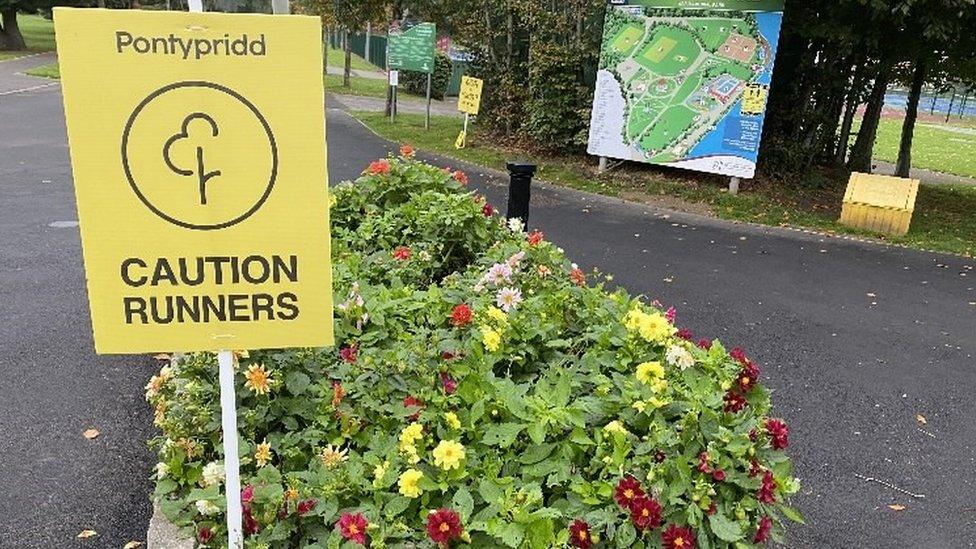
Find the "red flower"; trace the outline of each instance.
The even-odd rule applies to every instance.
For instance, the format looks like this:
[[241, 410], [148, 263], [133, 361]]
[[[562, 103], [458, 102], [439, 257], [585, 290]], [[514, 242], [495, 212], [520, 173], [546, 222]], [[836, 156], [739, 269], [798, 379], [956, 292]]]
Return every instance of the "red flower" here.
[[569, 275], [572, 282], [579, 286], [583, 286], [585, 283], [585, 274], [579, 268], [575, 268], [571, 270], [570, 275]]
[[664, 549], [691, 549], [696, 547], [696, 538], [693, 532], [690, 528], [680, 527], [675, 524], [670, 524], [667, 529], [662, 532], [662, 540]]
[[758, 366], [751, 362], [746, 362], [738, 375], [737, 382], [741, 391], [745, 393], [749, 392], [756, 384], [759, 378], [760, 372]]
[[757, 475], [764, 470], [756, 458], [752, 458], [750, 464], [750, 469], [748, 474], [750, 478], [757, 476]]
[[443, 351], [441, 354], [441, 359], [446, 361], [454, 359], [456, 356], [453, 352], [447, 351]]
[[414, 148], [408, 144], [403, 144], [400, 148], [400, 155], [404, 157], [413, 157], [415, 153]]
[[664, 451], [660, 450], [658, 450], [655, 454], [654, 458], [657, 463], [661, 463], [665, 461], [666, 457], [666, 455]]
[[390, 164], [388, 160], [384, 159], [380, 159], [370, 163], [366, 171], [369, 175], [385, 175], [390, 173]]
[[206, 544], [210, 542], [213, 537], [213, 532], [210, 528], [206, 527], [201, 527], [198, 531], [197, 537], [199, 542], [202, 544]]
[[734, 359], [739, 362], [743, 365], [749, 363], [749, 359], [747, 358], [743, 349], [739, 347], [734, 347], [730, 352], [730, 356]]
[[241, 492], [241, 500], [242, 504], [246, 506], [246, 505], [250, 504], [253, 500], [254, 492], [254, 487], [251, 485], [247, 485]]
[[761, 502], [771, 504], [775, 503], [775, 495], [774, 491], [776, 486], [772, 472], [767, 470], [764, 474], [761, 485], [757, 493], [757, 499]]
[[423, 401], [413, 396], [408, 396], [403, 399], [403, 405], [409, 410], [413, 408], [417, 408], [417, 412], [408, 417], [411, 421], [415, 421], [420, 417], [420, 412], [424, 407]]
[[440, 380], [444, 390], [446, 394], [450, 395], [455, 393], [457, 389], [457, 381], [452, 378], [448, 373], [442, 372], [440, 375]]
[[393, 256], [397, 259], [403, 261], [409, 259], [411, 256], [411, 249], [406, 246], [401, 246], [396, 248], [393, 252]]
[[467, 175], [463, 171], [457, 170], [459, 171], [454, 171], [452, 175], [455, 180], [466, 187], [470, 183]]
[[724, 397], [725, 406], [724, 404], [724, 411], [730, 413], [737, 413], [743, 409], [746, 403], [746, 398], [734, 390], [729, 390]]
[[756, 533], [752, 543], [759, 544], [763, 543], [768, 540], [770, 531], [772, 526], [772, 519], [768, 516], [763, 516], [758, 524]]
[[717, 504], [714, 502], [712, 502], [705, 514], [709, 516], [714, 515], [717, 511]]
[[249, 505], [244, 507], [243, 512], [243, 528], [245, 533], [251, 535], [258, 533], [260, 529], [260, 526], [253, 516], [253, 515]]
[[660, 526], [662, 509], [659, 503], [655, 499], [644, 496], [638, 496], [631, 503], [630, 509], [631, 513], [631, 519], [635, 526], [640, 529], [653, 529]]
[[489, 204], [487, 203], [486, 202], [482, 208], [482, 212], [485, 217], [491, 217], [494, 213], [494, 208]]
[[317, 500], [313, 499], [309, 499], [299, 502], [297, 505], [296, 511], [299, 516], [304, 515], [310, 512], [315, 508], [317, 504]]
[[461, 519], [458, 513], [452, 510], [444, 508], [430, 513], [427, 519], [427, 532], [430, 538], [437, 544], [446, 545], [451, 541], [458, 538], [462, 535]]
[[356, 363], [358, 356], [358, 347], [354, 345], [351, 345], [346, 347], [341, 348], [339, 353], [342, 360], [348, 363]]
[[708, 350], [711, 348], [712, 344], [711, 340], [710, 340], [706, 338], [702, 338], [697, 342], [697, 346], [702, 349], [704, 350]]
[[570, 543], [571, 545], [580, 549], [589, 549], [592, 545], [593, 541], [589, 526], [584, 520], [576, 519], [569, 525], [570, 537]]
[[634, 477], [627, 475], [619, 481], [616, 487], [614, 497], [618, 504], [622, 507], [629, 508], [634, 498], [646, 496], [640, 484]]
[[674, 324], [677, 312], [674, 307], [669, 307], [665, 314], [665, 318], [667, 319], [670, 324]]
[[471, 322], [473, 316], [471, 308], [467, 305], [462, 303], [455, 306], [452, 311], [451, 318], [451, 324], [457, 327], [461, 327], [465, 326]]
[[712, 476], [715, 481], [718, 482], [722, 482], [725, 480], [726, 476], [725, 471], [721, 469], [717, 469], [712, 472]]
[[709, 456], [707, 452], [701, 452], [699, 456], [699, 461], [698, 468], [699, 472], [707, 474], [711, 471], [709, 464]]
[[364, 516], [359, 513], [353, 514], [347, 513], [343, 513], [337, 523], [342, 536], [346, 539], [352, 541], [361, 545], [365, 545], [366, 541], [366, 534], [368, 522]]
[[788, 440], [789, 430], [786, 424], [782, 420], [774, 419], [767, 420], [766, 430], [771, 439], [771, 445], [774, 450], [781, 450], [787, 448], [788, 444]]
[[690, 341], [694, 338], [692, 331], [686, 328], [681, 328], [683, 329], [679, 329], [676, 335], [680, 338], [689, 341]]
[[536, 246], [544, 240], [544, 233], [538, 230], [533, 230], [527, 237], [527, 241], [530, 246]]

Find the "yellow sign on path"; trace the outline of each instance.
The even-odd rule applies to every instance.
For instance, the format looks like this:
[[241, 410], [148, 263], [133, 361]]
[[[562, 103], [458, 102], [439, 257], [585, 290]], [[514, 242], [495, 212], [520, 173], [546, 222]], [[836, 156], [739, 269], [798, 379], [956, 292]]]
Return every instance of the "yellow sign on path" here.
[[919, 181], [895, 177], [857, 173], [852, 173], [843, 201], [843, 206], [840, 223], [850, 226], [895, 235], [903, 235], [908, 232], [914, 210], [919, 185]]
[[68, 131], [96, 348], [98, 353], [132, 353], [165, 350], [208, 350], [332, 345], [333, 339], [331, 275], [320, 22], [312, 17], [55, 8], [54, 14]]
[[462, 76], [461, 86], [459, 94], [458, 110], [471, 115], [477, 115], [480, 109], [480, 105], [483, 86], [483, 80], [466, 76]]

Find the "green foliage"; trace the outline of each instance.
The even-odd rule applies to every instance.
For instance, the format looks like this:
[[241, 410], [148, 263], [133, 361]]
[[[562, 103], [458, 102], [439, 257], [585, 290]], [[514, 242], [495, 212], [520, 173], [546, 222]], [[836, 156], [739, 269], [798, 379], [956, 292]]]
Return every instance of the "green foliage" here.
[[[432, 78], [431, 96], [435, 99], [442, 100], [445, 96], [453, 71], [453, 65], [449, 57], [442, 52], [438, 51], [435, 56], [435, 69]], [[413, 71], [400, 71], [400, 85], [402, 90], [419, 96], [426, 97], [427, 74]]]
[[[664, 521], [693, 527], [703, 547], [749, 546], [760, 517], [794, 512], [779, 507], [798, 487], [786, 455], [772, 448], [765, 432], [770, 397], [763, 387], [750, 385], [742, 411], [725, 412], [723, 397], [738, 382], [746, 358], [733, 359], [720, 343], [699, 347], [679, 337], [662, 312], [618, 290], [583, 284], [584, 276], [555, 245], [482, 213], [483, 199], [466, 192], [460, 176], [402, 157], [374, 163], [363, 178], [336, 188], [333, 209], [337, 350], [297, 349], [240, 353], [237, 378], [242, 475], [247, 494], [248, 543], [268, 547], [341, 546], [340, 515], [360, 512], [367, 521], [370, 547], [433, 547], [425, 528], [429, 510], [447, 508], [459, 513], [464, 533], [459, 541], [472, 547], [546, 548], [565, 545], [571, 520], [587, 520], [593, 532], [621, 547], [657, 547], [660, 531], [637, 531], [613, 497], [614, 486], [624, 475], [633, 475], [662, 506]], [[214, 355], [200, 352], [171, 363], [146, 388], [162, 434], [152, 442], [160, 455], [156, 493], [166, 514], [178, 524], [208, 529], [218, 541], [223, 536], [219, 394]], [[776, 504], [757, 501], [761, 475], [756, 468], [771, 471]], [[498, 298], [507, 289], [518, 290], [520, 297], [506, 303]], [[725, 481], [714, 480], [711, 470], [724, 470]], [[461, 303], [471, 310], [471, 318], [455, 310]], [[418, 482], [408, 480], [415, 470], [424, 475]], [[300, 513], [299, 501], [316, 504]]]

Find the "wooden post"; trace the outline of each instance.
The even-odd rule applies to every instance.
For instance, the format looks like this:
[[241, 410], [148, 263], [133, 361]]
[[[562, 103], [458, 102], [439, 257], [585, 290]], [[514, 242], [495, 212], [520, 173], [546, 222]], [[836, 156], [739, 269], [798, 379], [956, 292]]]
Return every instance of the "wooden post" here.
[[737, 195], [739, 191], [740, 181], [741, 181], [739, 177], [731, 177], [729, 183], [729, 193], [732, 195]]

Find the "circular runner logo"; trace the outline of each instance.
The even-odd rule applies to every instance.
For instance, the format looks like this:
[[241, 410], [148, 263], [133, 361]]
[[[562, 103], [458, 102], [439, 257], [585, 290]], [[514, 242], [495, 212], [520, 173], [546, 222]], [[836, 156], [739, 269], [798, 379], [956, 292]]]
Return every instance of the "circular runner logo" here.
[[184, 228], [196, 230], [222, 229], [242, 222], [261, 208], [274, 187], [278, 165], [277, 147], [273, 133], [266, 119], [252, 103], [236, 91], [218, 84], [202, 81], [189, 81], [170, 84], [153, 92], [140, 102], [129, 117], [123, 132], [121, 146], [122, 165], [129, 184], [141, 202], [162, 219]]

